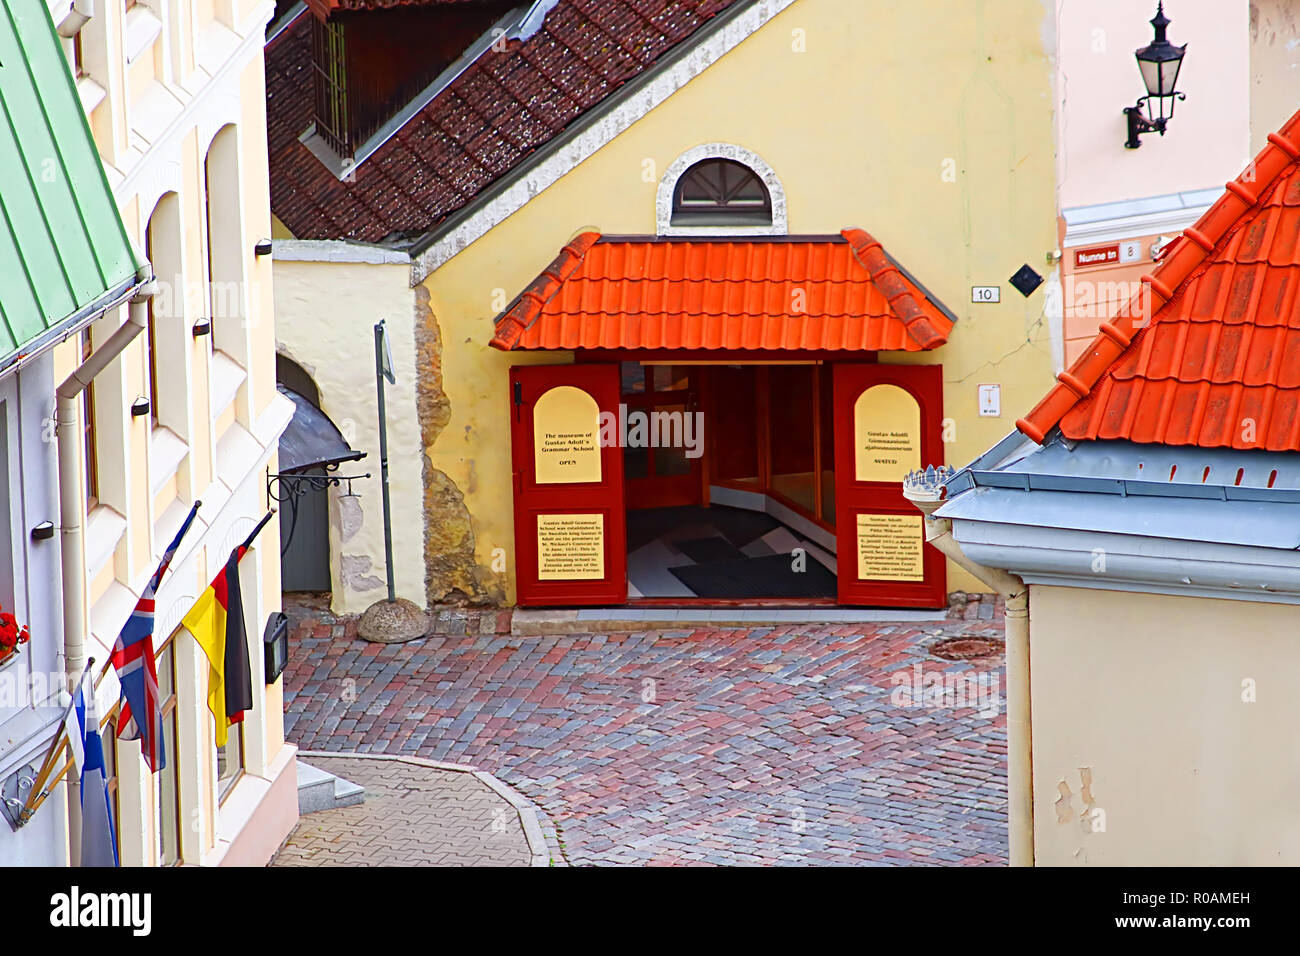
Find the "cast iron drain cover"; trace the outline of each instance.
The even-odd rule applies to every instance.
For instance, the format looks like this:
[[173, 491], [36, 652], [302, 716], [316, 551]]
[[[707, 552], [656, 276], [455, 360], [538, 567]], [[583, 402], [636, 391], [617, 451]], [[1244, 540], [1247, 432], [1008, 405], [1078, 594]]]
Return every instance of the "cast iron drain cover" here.
[[929, 654], [942, 659], [960, 661], [997, 656], [1001, 657], [1005, 649], [1002, 642], [991, 638], [962, 637], [942, 640], [928, 647]]

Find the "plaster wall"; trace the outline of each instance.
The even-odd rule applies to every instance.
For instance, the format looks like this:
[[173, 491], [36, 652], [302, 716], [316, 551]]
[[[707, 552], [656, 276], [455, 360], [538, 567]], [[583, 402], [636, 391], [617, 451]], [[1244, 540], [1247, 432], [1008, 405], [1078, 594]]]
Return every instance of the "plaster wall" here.
[[1035, 848], [1037, 865], [1157, 865], [1168, 866], [1295, 865], [1300, 862], [1300, 817], [1294, 808], [1300, 770], [1292, 740], [1300, 712], [1291, 677], [1300, 667], [1300, 646], [1295, 639], [1297, 608], [1289, 605], [1034, 585], [1030, 597], [1031, 679]]
[[1289, 0], [1252, 0], [1249, 5], [1250, 47], [1250, 138], [1252, 155], [1262, 148], [1269, 133], [1277, 130], [1300, 106], [1300, 7]]
[[[319, 387], [322, 408], [355, 449], [367, 452], [367, 458], [341, 466], [339, 474], [371, 474], [371, 478], [352, 482], [355, 498], [344, 497], [340, 488], [330, 490], [330, 553], [334, 611], [357, 614], [386, 595], [373, 325], [382, 318], [386, 320], [398, 384], [386, 388], [396, 595], [424, 605], [423, 455], [415, 385], [418, 374], [426, 374], [416, 365], [415, 297], [409, 283], [410, 264], [275, 259], [275, 306], [279, 351], [303, 367]], [[325, 244], [302, 243], [303, 247], [320, 246], [323, 259]]]
[[[1214, 187], [1239, 174], [1253, 155], [1250, 112], [1241, 107], [1250, 100], [1251, 47], [1250, 4], [1236, 0], [1171, 0], [1165, 4], [1170, 42], [1188, 46], [1177, 88], [1185, 93], [1164, 136], [1148, 133], [1137, 150], [1123, 148], [1127, 133], [1123, 110], [1146, 93], [1133, 52], [1151, 42], [1155, 2], [1136, 4], [1131, 0], [1060, 0], [1059, 11], [1058, 98], [1060, 206], [1070, 208]], [[1293, 107], [1272, 126], [1273, 130], [1294, 111]]]

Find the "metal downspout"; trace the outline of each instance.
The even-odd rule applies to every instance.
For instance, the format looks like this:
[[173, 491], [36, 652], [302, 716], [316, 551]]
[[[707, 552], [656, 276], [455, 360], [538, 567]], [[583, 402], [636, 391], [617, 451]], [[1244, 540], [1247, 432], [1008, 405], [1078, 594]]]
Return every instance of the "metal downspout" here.
[[1008, 748], [1008, 841], [1011, 866], [1034, 866], [1032, 755], [1029, 640], [1029, 589], [1018, 576], [974, 562], [963, 551], [953, 535], [951, 520], [933, 517], [933, 512], [943, 503], [939, 496], [939, 486], [922, 472], [905, 480], [904, 494], [924, 515], [926, 541], [1004, 598], [1006, 603], [1005, 622], [1007, 725]]
[[[129, 302], [128, 319], [59, 386], [56, 392], [56, 432], [60, 505], [60, 548], [64, 634], [62, 668], [70, 695], [76, 691], [75, 685], [85, 666], [85, 640], [88, 627], [88, 615], [84, 533], [85, 477], [80, 446], [83, 439], [80, 394], [106, 366], [112, 361], [148, 326], [148, 300], [157, 293], [157, 284], [151, 280], [138, 287]], [[67, 782], [68, 796], [70, 861], [80, 861], [81, 810], [79, 781], [70, 772]]]

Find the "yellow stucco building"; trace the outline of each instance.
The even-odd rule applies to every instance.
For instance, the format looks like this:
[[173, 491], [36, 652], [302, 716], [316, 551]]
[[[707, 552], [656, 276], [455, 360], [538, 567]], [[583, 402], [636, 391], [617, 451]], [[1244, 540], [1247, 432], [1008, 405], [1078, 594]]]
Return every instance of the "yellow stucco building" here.
[[[426, 124], [495, 102], [527, 54], [592, 58], [592, 38], [541, 2], [521, 20], [482, 24], [482, 37], [505, 36], [496, 46], [472, 38], [398, 115], [322, 145], [310, 102], [293, 106], [290, 84], [310, 67], [312, 31], [339, 31], [357, 63], [367, 62], [359, 21], [385, 12], [314, 3], [267, 44], [280, 352], [312, 375], [328, 415], [355, 425], [353, 446], [375, 452], [372, 374], [364, 364], [370, 323], [388, 319], [401, 383], [388, 401], [398, 594], [421, 602], [622, 604], [704, 600], [942, 606], [947, 592], [985, 587], [921, 546], [898, 485], [913, 456], [963, 462], [1007, 432], [1009, 410], [1027, 405], [1051, 380], [1051, 349], [1043, 281], [1057, 270], [1052, 9], [1038, 2], [956, 6], [931, 24], [895, 3], [771, 0], [687, 6], [698, 16], [673, 31], [629, 19], [629, 46], [650, 50], [634, 64], [599, 62], [601, 92], [554, 89], [564, 80], [534, 78], [529, 110], [496, 110], [484, 123], [493, 149], [423, 133]], [[532, 398], [572, 384], [563, 372], [511, 372], [515, 366], [570, 366], [592, 376], [593, 409], [608, 415], [703, 414], [699, 449], [638, 448], [630, 433], [615, 454], [602, 450], [599, 480], [535, 481], [545, 423], [532, 421]], [[377, 482], [359, 483], [360, 502], [330, 505], [334, 607], [357, 612], [384, 595]], [[639, 574], [684, 539], [713, 538], [720, 513], [751, 530], [704, 547], [673, 580]], [[853, 453], [873, 428], [899, 432], [904, 450], [883, 473], [853, 472]], [[534, 516], [600, 514], [591, 539], [549, 533]], [[899, 420], [880, 402], [890, 386], [909, 394]], [[796, 548], [813, 573], [791, 579], [782, 567]], [[739, 588], [734, 573], [760, 583]]]

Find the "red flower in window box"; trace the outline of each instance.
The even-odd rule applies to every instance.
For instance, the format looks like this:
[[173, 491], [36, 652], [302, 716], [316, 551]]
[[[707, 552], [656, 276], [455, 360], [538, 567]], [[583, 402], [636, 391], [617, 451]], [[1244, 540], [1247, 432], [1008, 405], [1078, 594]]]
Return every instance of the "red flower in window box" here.
[[4, 663], [17, 653], [19, 647], [29, 641], [30, 635], [28, 628], [24, 625], [19, 625], [14, 615], [0, 608], [0, 664]]

